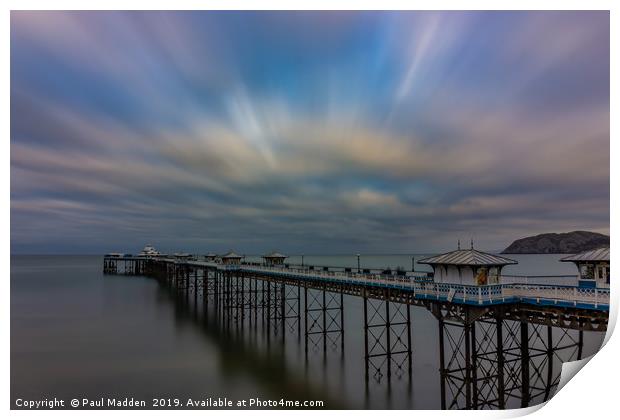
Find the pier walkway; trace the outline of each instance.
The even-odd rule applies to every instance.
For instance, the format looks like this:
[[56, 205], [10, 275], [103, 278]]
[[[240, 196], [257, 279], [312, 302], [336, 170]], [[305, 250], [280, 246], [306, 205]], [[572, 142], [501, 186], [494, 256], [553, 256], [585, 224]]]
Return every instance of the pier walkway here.
[[524, 303], [549, 307], [565, 308], [569, 307], [605, 311], [609, 311], [610, 293], [609, 289], [577, 286], [577, 276], [500, 276], [498, 283], [478, 286], [434, 282], [430, 273], [418, 272], [407, 272], [389, 275], [369, 272], [344, 271], [341, 267], [336, 268], [324, 267], [320, 270], [299, 266], [290, 266], [284, 267], [255, 264], [221, 264], [214, 262], [182, 260], [167, 258], [122, 257], [107, 257], [108, 261], [120, 262], [127, 261], [144, 261], [159, 262], [202, 270], [211, 270], [284, 279], [306, 283], [324, 282], [342, 285], [390, 289], [409, 292], [415, 299], [431, 301], [445, 301], [457, 304], [480, 306], [514, 303]]
[[[587, 288], [582, 288], [574, 286], [529, 283], [513, 283], [505, 284], [501, 283], [497, 284], [474, 286], [434, 282], [431, 278], [419, 275], [405, 276], [388, 276], [377, 274], [365, 274], [331, 271], [326, 272], [304, 269], [246, 266], [217, 266], [218, 270], [231, 270], [251, 274], [256, 274], [297, 279], [301, 281], [321, 281], [380, 288], [386, 288], [411, 292], [415, 298], [433, 301], [446, 301], [468, 305], [483, 306], [496, 304], [515, 303], [523, 302], [538, 305], [561, 307], [575, 307], [589, 309], [609, 310], [609, 289]], [[544, 280], [538, 275], [534, 280], [539, 281]]]

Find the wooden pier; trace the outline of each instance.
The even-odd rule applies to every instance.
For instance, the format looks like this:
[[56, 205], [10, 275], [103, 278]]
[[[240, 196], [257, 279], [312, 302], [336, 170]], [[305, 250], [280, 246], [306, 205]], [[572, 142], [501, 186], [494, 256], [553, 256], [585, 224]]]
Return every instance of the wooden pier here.
[[[103, 273], [152, 277], [167, 287], [216, 312], [229, 325], [263, 325], [268, 337], [278, 337], [284, 342], [287, 331], [304, 340], [304, 351], [336, 349], [344, 353], [344, 295], [355, 296], [363, 300], [363, 319], [359, 323], [364, 332], [365, 383], [412, 375], [413, 345], [411, 331], [411, 306], [425, 307], [438, 321], [442, 407], [473, 409], [502, 408], [517, 403], [523, 407], [549, 399], [560, 378], [554, 373], [554, 363], [580, 359], [583, 351], [583, 333], [589, 331], [606, 331], [609, 309], [609, 290], [550, 285], [530, 282], [473, 286], [435, 282], [425, 273], [302, 266], [279, 266], [233, 263], [224, 264], [211, 261], [195, 261], [162, 257], [106, 256], [103, 262]], [[558, 360], [558, 350], [569, 354], [565, 360]]]

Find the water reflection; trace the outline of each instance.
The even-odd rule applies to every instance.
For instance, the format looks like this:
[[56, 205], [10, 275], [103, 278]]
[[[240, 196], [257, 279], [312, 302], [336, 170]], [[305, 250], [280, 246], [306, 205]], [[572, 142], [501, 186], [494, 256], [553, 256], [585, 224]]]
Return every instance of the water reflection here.
[[235, 322], [231, 319], [223, 316], [221, 312], [209, 309], [206, 305], [201, 307], [196, 300], [191, 300], [189, 290], [172, 290], [162, 286], [159, 291], [160, 297], [175, 305], [175, 320], [179, 325], [189, 324], [198, 329], [211, 342], [217, 342], [218, 365], [222, 371], [223, 376], [250, 375], [263, 390], [274, 399], [307, 400], [320, 400], [325, 402], [326, 407], [337, 409], [344, 408], [340, 401], [336, 400], [319, 388], [306, 381], [305, 377], [287, 366], [282, 346], [273, 345], [267, 333], [267, 325], [263, 325], [259, 328], [257, 322], [248, 328], [244, 328], [245, 323]]

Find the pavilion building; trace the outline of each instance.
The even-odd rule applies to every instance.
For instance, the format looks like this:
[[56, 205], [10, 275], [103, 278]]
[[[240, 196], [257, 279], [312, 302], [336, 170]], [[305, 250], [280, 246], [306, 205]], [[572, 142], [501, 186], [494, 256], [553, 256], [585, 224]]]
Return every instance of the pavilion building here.
[[517, 261], [500, 256], [473, 249], [473, 243], [471, 249], [458, 249], [454, 251], [421, 259], [417, 263], [429, 264], [433, 269], [434, 275], [434, 281], [438, 283], [445, 283], [469, 285], [477, 285], [498, 284], [501, 279], [501, 272], [505, 265], [517, 264]]
[[243, 256], [239, 255], [233, 251], [232, 250], [227, 253], [223, 255], [220, 257], [223, 264], [228, 265], [237, 265], [241, 264], [241, 259], [242, 261]]
[[272, 253], [265, 255], [262, 257], [264, 260], [266, 265], [271, 265], [269, 266], [278, 265], [284, 265], [285, 259], [288, 258], [286, 255], [276, 252], [272, 252]]
[[587, 287], [610, 288], [610, 257], [609, 246], [588, 251], [562, 258], [560, 261], [565, 262], [573, 262], [577, 267], [579, 274], [579, 287]]

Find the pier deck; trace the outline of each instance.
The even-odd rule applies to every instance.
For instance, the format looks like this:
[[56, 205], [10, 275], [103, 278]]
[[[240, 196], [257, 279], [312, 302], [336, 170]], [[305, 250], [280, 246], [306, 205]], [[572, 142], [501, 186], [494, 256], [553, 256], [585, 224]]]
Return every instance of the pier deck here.
[[105, 260], [118, 262], [127, 261], [146, 261], [177, 265], [196, 270], [215, 270], [222, 272], [251, 275], [311, 284], [328, 283], [339, 285], [398, 290], [410, 293], [415, 299], [429, 301], [445, 301], [457, 304], [477, 306], [524, 303], [541, 306], [563, 308], [576, 308], [605, 311], [609, 310], [610, 293], [608, 289], [579, 287], [562, 284], [543, 283], [541, 281], [571, 278], [573, 276], [550, 276], [546, 277], [506, 276], [509, 282], [504, 283], [500, 277], [500, 283], [479, 286], [443, 283], [436, 283], [424, 273], [414, 273], [399, 275], [386, 275], [378, 273], [366, 273], [349, 271], [325, 270], [318, 270], [305, 267], [280, 267], [251, 264], [233, 265], [202, 261], [181, 261], [169, 258], [117, 257], [109, 257]]

